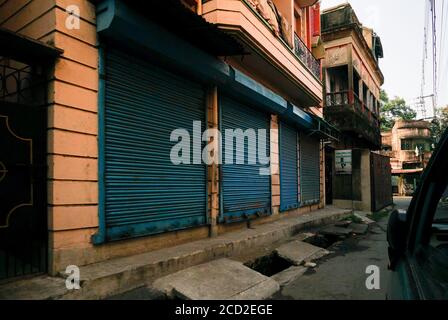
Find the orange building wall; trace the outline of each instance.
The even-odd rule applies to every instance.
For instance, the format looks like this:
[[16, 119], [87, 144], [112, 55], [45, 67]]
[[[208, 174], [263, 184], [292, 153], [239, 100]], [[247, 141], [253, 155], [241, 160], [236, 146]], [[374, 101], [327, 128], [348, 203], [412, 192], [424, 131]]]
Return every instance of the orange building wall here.
[[[91, 236], [98, 230], [98, 118], [97, 114], [98, 96], [98, 59], [95, 10], [94, 4], [86, 0], [0, 0], [0, 26], [13, 31], [50, 44], [64, 50], [62, 56], [56, 61], [48, 89], [50, 103], [48, 107], [48, 205], [49, 251], [49, 273], [54, 274], [71, 264], [82, 265], [117, 257], [141, 253], [208, 237], [210, 232], [207, 226], [94, 246], [91, 242]], [[64, 24], [68, 15], [65, 10], [68, 5], [76, 5], [80, 8], [81, 24], [79, 30], [68, 30]], [[273, 191], [273, 202], [274, 212], [278, 210], [280, 198], [278, 174], [273, 176]], [[234, 229], [248, 227], [244, 224], [218, 225], [218, 233], [227, 232]], [[317, 209], [317, 204], [309, 207], [300, 208], [282, 216], [300, 214]], [[306, 82], [321, 96], [321, 87], [314, 79], [312, 83]], [[277, 215], [255, 221], [254, 225], [271, 221], [281, 216]], [[278, 168], [278, 152], [274, 156], [273, 162]], [[278, 127], [277, 119], [273, 117], [272, 127]], [[278, 150], [278, 139], [271, 142], [277, 145], [270, 150]], [[289, 61], [284, 61], [286, 65], [291, 68]]]
[[[49, 250], [51, 257], [56, 257], [66, 248], [80, 248], [89, 246], [90, 236], [96, 231], [98, 224], [98, 161], [97, 126], [98, 55], [96, 45], [95, 7], [87, 0], [8, 0], [2, 2], [0, 9], [0, 26], [18, 33], [55, 46], [64, 50], [63, 55], [56, 61], [49, 86], [48, 127], [48, 205]], [[66, 8], [70, 5], [78, 5], [81, 17], [79, 30], [70, 30], [66, 28], [65, 23], [67, 17]], [[55, 260], [50, 259], [50, 271], [55, 271]]]

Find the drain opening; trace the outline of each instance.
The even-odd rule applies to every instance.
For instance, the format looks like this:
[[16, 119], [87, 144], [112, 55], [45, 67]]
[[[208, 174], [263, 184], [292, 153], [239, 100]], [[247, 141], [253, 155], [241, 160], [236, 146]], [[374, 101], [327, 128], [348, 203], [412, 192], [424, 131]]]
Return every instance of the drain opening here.
[[256, 258], [255, 260], [244, 263], [244, 265], [266, 276], [270, 277], [294, 265], [287, 260], [280, 257], [273, 251], [271, 254]]
[[340, 236], [325, 234], [326, 235], [321, 234], [317, 234], [303, 240], [304, 242], [326, 249], [330, 247], [335, 243], [341, 240]]

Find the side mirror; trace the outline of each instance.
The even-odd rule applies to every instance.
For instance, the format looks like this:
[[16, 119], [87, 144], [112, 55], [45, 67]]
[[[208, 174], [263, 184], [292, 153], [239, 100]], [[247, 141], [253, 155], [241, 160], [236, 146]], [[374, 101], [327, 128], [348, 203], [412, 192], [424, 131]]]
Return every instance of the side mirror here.
[[389, 218], [387, 230], [388, 251], [389, 259], [389, 270], [395, 270], [396, 265], [400, 258], [404, 253], [406, 248], [407, 228], [407, 218], [406, 211], [402, 210], [395, 210], [391, 214]]

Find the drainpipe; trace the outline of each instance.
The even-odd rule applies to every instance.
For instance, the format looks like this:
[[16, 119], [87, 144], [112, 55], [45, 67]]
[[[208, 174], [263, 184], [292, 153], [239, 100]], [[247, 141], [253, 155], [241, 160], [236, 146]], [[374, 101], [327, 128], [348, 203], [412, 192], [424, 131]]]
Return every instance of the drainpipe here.
[[[209, 174], [210, 190], [208, 190], [208, 196], [210, 196], [210, 222], [209, 237], [216, 237], [218, 234], [218, 218], [220, 205], [219, 204], [219, 165], [214, 162], [209, 165]], [[208, 120], [207, 127], [210, 129], [214, 129], [218, 130], [218, 91], [217, 86], [214, 86], [209, 89], [208, 94], [208, 104], [207, 108], [208, 116]], [[221, 157], [220, 152], [220, 141], [215, 141], [214, 139], [213, 143], [214, 147], [213, 147], [215, 154], [215, 159]], [[215, 140], [218, 137], [214, 137]], [[209, 144], [211, 141], [211, 137], [210, 139]]]
[[202, 16], [202, 0], [197, 0], [197, 14]]

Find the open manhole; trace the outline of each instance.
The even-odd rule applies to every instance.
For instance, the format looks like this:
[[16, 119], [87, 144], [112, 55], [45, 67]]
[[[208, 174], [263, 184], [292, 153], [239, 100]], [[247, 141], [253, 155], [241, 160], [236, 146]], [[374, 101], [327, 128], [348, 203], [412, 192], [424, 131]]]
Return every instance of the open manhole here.
[[260, 257], [259, 257], [254, 260], [244, 263], [244, 265], [266, 276], [270, 277], [292, 266], [292, 263], [280, 257], [274, 252], [273, 253]]
[[303, 240], [305, 242], [313, 245], [319, 247], [324, 248], [326, 249], [330, 247], [335, 243], [341, 240], [340, 236], [335, 235], [325, 234], [326, 235], [320, 234], [316, 234]]

